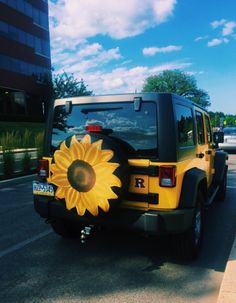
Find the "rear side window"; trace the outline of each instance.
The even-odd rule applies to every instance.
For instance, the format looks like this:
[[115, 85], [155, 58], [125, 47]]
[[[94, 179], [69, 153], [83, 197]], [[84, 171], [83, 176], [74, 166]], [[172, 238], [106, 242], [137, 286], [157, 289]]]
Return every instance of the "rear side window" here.
[[197, 111], [196, 112], [196, 118], [197, 128], [197, 132], [198, 144], [200, 144], [201, 145], [205, 143], [204, 133], [204, 129], [203, 116], [201, 112]]
[[212, 142], [212, 134], [211, 130], [210, 121], [209, 117], [205, 115], [206, 133], [207, 131], [207, 142], [210, 143]]
[[194, 130], [193, 121], [193, 116], [191, 108], [178, 104], [177, 103], [176, 107], [177, 131], [178, 129], [178, 143], [180, 147], [184, 147], [193, 146], [194, 144], [193, 134]]

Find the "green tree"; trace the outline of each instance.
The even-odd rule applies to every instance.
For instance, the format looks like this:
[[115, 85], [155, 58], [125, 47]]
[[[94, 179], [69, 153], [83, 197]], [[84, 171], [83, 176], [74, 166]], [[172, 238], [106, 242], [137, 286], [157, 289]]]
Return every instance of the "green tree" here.
[[53, 75], [52, 79], [53, 91], [53, 97], [56, 98], [70, 97], [79, 96], [87, 96], [92, 95], [92, 91], [87, 90], [87, 85], [85, 85], [83, 78], [79, 81], [75, 78], [73, 74], [69, 74], [65, 72], [61, 73], [63, 74], [57, 74]]
[[168, 92], [177, 94], [193, 101], [205, 108], [211, 105], [210, 98], [207, 92], [197, 87], [197, 83], [195, 78], [191, 75], [185, 73], [179, 70], [166, 70], [159, 74], [160, 75], [155, 75], [148, 77], [145, 81], [142, 92]]
[[227, 126], [235, 126], [236, 124], [236, 115], [228, 114], [226, 114], [224, 118], [225, 118], [224, 121], [224, 125]]
[[80, 81], [75, 78], [73, 74], [70, 74], [64, 71], [62, 74], [54, 74], [50, 77], [46, 75], [44, 79], [43, 78], [43, 83], [45, 86], [44, 94], [43, 99], [48, 100], [53, 100], [59, 98], [70, 97], [81, 96], [85, 96], [92, 95], [92, 91], [87, 90], [87, 86], [82, 78]]
[[236, 115], [229, 114], [225, 114], [222, 112], [214, 112], [210, 111], [209, 113], [211, 121], [212, 126], [214, 127], [218, 127], [222, 126], [220, 122], [220, 120], [224, 119], [223, 120], [223, 127], [230, 126], [236, 126]]
[[[87, 86], [82, 78], [79, 82], [76, 78], [75, 78], [73, 74], [69, 74], [65, 72], [61, 73], [63, 74], [57, 74], [52, 76], [52, 80], [49, 84], [49, 89], [51, 89], [51, 99], [64, 98], [68, 97], [87, 96], [92, 95], [92, 91], [87, 90]], [[67, 114], [65, 108], [61, 107], [63, 108], [57, 109], [59, 110], [54, 113], [57, 115], [57, 125], [53, 127], [63, 130], [67, 127], [66, 121], [67, 121], [68, 112]]]

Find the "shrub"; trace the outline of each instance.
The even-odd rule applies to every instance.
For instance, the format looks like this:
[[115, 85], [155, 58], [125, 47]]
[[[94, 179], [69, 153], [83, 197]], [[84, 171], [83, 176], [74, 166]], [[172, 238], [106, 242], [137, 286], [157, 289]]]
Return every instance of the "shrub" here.
[[7, 177], [11, 177], [13, 175], [14, 171], [14, 155], [11, 153], [7, 151], [6, 151], [4, 152], [3, 153], [3, 165], [4, 175]]
[[23, 172], [25, 173], [29, 173], [31, 169], [30, 161], [31, 159], [30, 155], [27, 153], [25, 153], [24, 156], [23, 161], [22, 159], [23, 164], [22, 162], [23, 166]]

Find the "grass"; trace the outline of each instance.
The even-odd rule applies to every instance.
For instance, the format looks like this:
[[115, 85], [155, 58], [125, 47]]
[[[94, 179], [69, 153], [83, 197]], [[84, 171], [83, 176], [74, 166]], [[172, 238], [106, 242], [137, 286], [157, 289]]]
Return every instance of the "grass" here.
[[31, 123], [21, 122], [17, 123], [13, 122], [0, 122], [0, 147], [3, 151], [6, 150], [20, 148], [37, 148], [41, 151], [43, 146], [44, 130], [44, 124], [40, 123]]

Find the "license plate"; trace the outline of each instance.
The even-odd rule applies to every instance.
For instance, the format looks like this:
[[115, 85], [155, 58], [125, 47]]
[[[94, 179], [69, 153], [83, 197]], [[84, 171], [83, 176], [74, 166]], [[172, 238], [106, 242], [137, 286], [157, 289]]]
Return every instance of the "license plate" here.
[[39, 181], [33, 181], [33, 194], [36, 195], [55, 196], [54, 195], [54, 189], [52, 185], [47, 183], [37, 182]]

